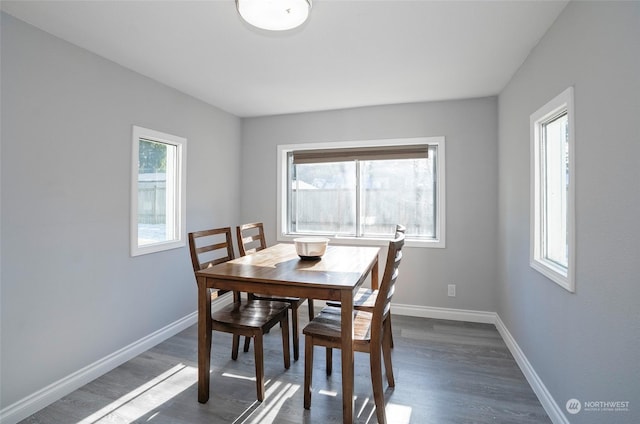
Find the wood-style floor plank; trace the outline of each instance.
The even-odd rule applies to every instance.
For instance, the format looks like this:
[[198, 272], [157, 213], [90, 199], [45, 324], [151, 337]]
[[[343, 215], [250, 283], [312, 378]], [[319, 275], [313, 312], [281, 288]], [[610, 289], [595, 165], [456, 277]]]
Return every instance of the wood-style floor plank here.
[[[241, 353], [237, 362], [230, 359], [231, 336], [217, 332], [213, 333], [211, 398], [206, 405], [197, 402], [197, 328], [193, 326], [180, 333], [24, 420], [21, 424], [120, 423], [181, 424], [242, 423], [342, 423], [340, 355], [334, 354], [334, 374], [327, 378], [324, 369], [324, 349], [316, 348], [311, 410], [303, 410], [304, 355], [286, 371], [282, 364], [282, 341], [277, 326], [265, 338], [265, 365], [266, 397], [263, 403], [256, 402], [253, 352]], [[551, 422], [497, 331], [493, 325], [407, 317], [393, 315], [394, 339], [393, 361], [396, 384], [395, 389], [386, 388], [387, 418], [390, 423], [405, 424], [439, 423], [509, 423], [530, 424]], [[370, 378], [368, 354], [355, 353], [355, 409], [358, 423], [376, 423]], [[301, 313], [301, 329], [307, 321]]]

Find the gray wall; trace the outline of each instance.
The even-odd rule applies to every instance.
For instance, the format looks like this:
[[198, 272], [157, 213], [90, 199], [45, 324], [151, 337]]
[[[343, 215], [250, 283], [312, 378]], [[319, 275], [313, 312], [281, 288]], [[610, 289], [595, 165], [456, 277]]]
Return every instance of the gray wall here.
[[[244, 221], [261, 220], [266, 223], [267, 241], [272, 244], [276, 239], [276, 146], [282, 144], [430, 136], [446, 136], [447, 245], [446, 249], [426, 248], [406, 248], [400, 280], [393, 302], [401, 304], [487, 311], [495, 311], [497, 305], [495, 297], [497, 234], [497, 99], [493, 97], [467, 100], [398, 105], [243, 119], [242, 152], [243, 162], [241, 216]], [[447, 283], [457, 283], [457, 298], [447, 297]]]
[[196, 289], [187, 248], [131, 258], [129, 252], [131, 125], [136, 125], [187, 137], [187, 230], [216, 225], [236, 225], [239, 204], [237, 174], [240, 163], [240, 119], [137, 74], [2, 14], [2, 170], [1, 347], [1, 407], [7, 406], [185, 316], [196, 310]]
[[[628, 414], [585, 412], [569, 417], [573, 423], [640, 422], [640, 367], [638, 363], [640, 348], [640, 242], [640, 133], [638, 123], [640, 115], [640, 2], [571, 2], [538, 45], [499, 97], [499, 238], [500, 252], [498, 297], [498, 313], [562, 410], [571, 397], [583, 401], [629, 401], [633, 412]], [[572, 295], [528, 266], [529, 226], [529, 115], [570, 85], [575, 87], [576, 229], [577, 249], [576, 292]]]

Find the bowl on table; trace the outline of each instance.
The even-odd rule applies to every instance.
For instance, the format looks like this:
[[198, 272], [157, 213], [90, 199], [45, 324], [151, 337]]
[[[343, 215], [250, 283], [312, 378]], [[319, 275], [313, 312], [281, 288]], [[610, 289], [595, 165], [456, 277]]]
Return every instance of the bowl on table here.
[[294, 243], [296, 248], [296, 251], [300, 258], [304, 260], [315, 260], [320, 259], [325, 252], [329, 241], [329, 238], [319, 237], [303, 237], [294, 239]]

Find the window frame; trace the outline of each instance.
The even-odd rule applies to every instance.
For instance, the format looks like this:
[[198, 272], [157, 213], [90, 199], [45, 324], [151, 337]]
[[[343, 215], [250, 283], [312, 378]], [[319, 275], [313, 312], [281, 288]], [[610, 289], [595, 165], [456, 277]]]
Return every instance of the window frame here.
[[[569, 87], [535, 112], [530, 117], [530, 256], [530, 266], [571, 293], [575, 293], [575, 186], [576, 182], [575, 173], [575, 151], [574, 94], [573, 87]], [[546, 193], [545, 176], [542, 169], [546, 164], [543, 158], [544, 139], [543, 134], [544, 126], [566, 113], [567, 117], [568, 143], [568, 184], [566, 204], [567, 252], [567, 268], [544, 256], [545, 239], [548, 238], [544, 223], [544, 197]]]
[[[186, 155], [187, 139], [185, 138], [134, 125], [132, 129], [132, 153], [131, 176], [131, 203], [130, 226], [130, 253], [131, 257], [169, 250], [186, 246]], [[171, 186], [175, 193], [174, 207], [172, 212], [174, 227], [173, 231], [175, 235], [174, 239], [145, 245], [139, 245], [138, 226], [138, 200], [139, 151], [140, 139], [170, 145], [176, 147], [175, 173], [175, 180]]]
[[[430, 240], [407, 237], [405, 246], [414, 247], [446, 248], [446, 183], [445, 179], [446, 171], [445, 137], [441, 136], [411, 138], [331, 142], [279, 145], [277, 147], [277, 241], [290, 242], [304, 234], [290, 234], [286, 232], [288, 219], [287, 212], [288, 154], [292, 151], [369, 147], [394, 146], [424, 144], [437, 146], [438, 164], [436, 170], [437, 178], [435, 238]], [[331, 243], [338, 244], [385, 246], [390, 238], [382, 238], [338, 236], [330, 236]]]

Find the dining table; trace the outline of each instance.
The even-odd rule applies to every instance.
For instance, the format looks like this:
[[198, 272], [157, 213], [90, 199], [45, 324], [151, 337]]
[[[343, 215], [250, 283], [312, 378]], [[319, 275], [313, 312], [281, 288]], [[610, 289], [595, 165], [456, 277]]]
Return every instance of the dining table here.
[[211, 302], [210, 289], [214, 289], [271, 295], [336, 301], [340, 301], [342, 342], [341, 346], [343, 423], [352, 423], [354, 419], [353, 391], [354, 387], [353, 314], [354, 294], [370, 274], [372, 287], [376, 288], [378, 284], [378, 247], [364, 246], [329, 245], [322, 256], [313, 260], [299, 257], [293, 243], [279, 243], [252, 254], [234, 259], [196, 272], [198, 288], [198, 402], [205, 403], [209, 400], [210, 378], [210, 361], [212, 334], [211, 321]]

